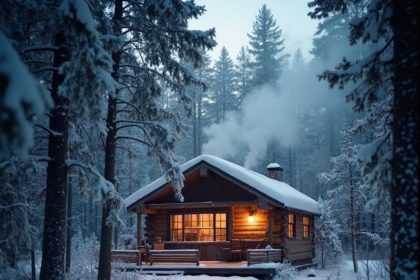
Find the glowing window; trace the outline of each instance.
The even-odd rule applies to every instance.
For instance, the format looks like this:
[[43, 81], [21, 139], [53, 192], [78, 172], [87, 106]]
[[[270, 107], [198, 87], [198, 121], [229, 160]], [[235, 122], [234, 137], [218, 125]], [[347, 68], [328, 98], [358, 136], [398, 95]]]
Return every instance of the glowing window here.
[[183, 224], [182, 215], [172, 215], [171, 218], [172, 239], [174, 241], [182, 241], [183, 239]]
[[303, 216], [303, 238], [309, 238], [309, 230], [310, 220], [308, 216]]
[[186, 214], [181, 214], [171, 215], [171, 234], [172, 232], [171, 241], [223, 241], [227, 240], [227, 213], [191, 213]]
[[295, 215], [293, 214], [288, 214], [288, 225], [287, 230], [288, 228], [287, 234], [288, 238], [294, 238], [295, 236]]

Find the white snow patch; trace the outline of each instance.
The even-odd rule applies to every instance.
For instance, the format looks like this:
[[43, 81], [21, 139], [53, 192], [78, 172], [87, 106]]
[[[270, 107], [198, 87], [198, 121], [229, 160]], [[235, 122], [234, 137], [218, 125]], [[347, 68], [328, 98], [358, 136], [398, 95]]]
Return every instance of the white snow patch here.
[[[32, 145], [33, 141], [33, 131], [30, 119], [35, 115], [43, 113], [47, 107], [52, 107], [53, 103], [51, 99], [43, 89], [41, 85], [32, 75], [23, 63], [6, 36], [0, 31], [0, 80], [4, 86], [3, 92], [0, 92], [0, 107], [2, 111], [0, 114], [0, 128], [8, 128], [7, 133], [0, 133], [0, 158], [3, 152], [6, 154], [10, 152], [19, 156], [25, 156]], [[5, 151], [2, 150], [5, 146]]]
[[268, 164], [266, 168], [281, 168], [281, 166], [277, 163], [272, 163]]

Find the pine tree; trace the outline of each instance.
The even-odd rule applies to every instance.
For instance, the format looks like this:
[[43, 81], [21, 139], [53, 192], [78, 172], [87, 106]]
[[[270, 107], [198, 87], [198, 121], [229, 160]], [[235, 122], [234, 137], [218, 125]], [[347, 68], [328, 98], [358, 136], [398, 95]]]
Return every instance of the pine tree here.
[[354, 144], [350, 126], [346, 123], [340, 132], [340, 148], [341, 152], [339, 156], [331, 158], [332, 164], [332, 169], [327, 173], [320, 174], [320, 180], [328, 185], [330, 185], [334, 187], [328, 191], [328, 198], [333, 199], [336, 207], [336, 214], [344, 213], [344, 217], [342, 221], [343, 228], [346, 228], [346, 224], [350, 226], [350, 232], [345, 231], [344, 234], [350, 237], [351, 248], [354, 272], [358, 271], [356, 248], [356, 227], [357, 203], [360, 201], [358, 193], [361, 183], [361, 179], [357, 171], [356, 158], [358, 147]]
[[343, 254], [342, 244], [338, 234], [343, 230], [337, 221], [334, 216], [334, 212], [331, 207], [331, 202], [328, 200], [324, 200], [319, 197], [318, 203], [321, 209], [321, 214], [315, 223], [315, 241], [318, 252], [317, 256], [320, 260], [321, 267], [322, 269], [326, 268], [329, 264], [337, 264]]
[[296, 72], [300, 72], [305, 70], [305, 61], [302, 52], [300, 48], [299, 47], [293, 55], [291, 69]]
[[[371, 44], [369, 53], [362, 58], [352, 61], [344, 58], [335, 71], [325, 71], [320, 77], [328, 81], [330, 85], [342, 88], [350, 81], [358, 83], [348, 95], [347, 99], [353, 102], [355, 111], [364, 112], [367, 117], [358, 125], [362, 129], [375, 129], [374, 139], [366, 148], [363, 154], [364, 174], [378, 189], [382, 186], [391, 187], [392, 206], [391, 211], [392, 222], [391, 235], [391, 279], [414, 279], [418, 277], [418, 265], [411, 265], [417, 262], [419, 249], [417, 243], [418, 216], [416, 210], [418, 202], [418, 178], [408, 174], [418, 174], [418, 157], [419, 141], [418, 114], [419, 107], [416, 70], [418, 66], [418, 49], [417, 30], [418, 3], [411, 1], [402, 2], [389, 0], [363, 2], [364, 6], [360, 13], [352, 18], [349, 23], [350, 31], [350, 45], [359, 42]], [[308, 4], [314, 9], [309, 15], [314, 18], [327, 18], [332, 14], [341, 13], [348, 14], [350, 6], [362, 3], [358, 1], [340, 1], [336, 3], [325, 0], [315, 0]]]
[[249, 54], [247, 50], [243, 47], [241, 47], [240, 51], [236, 59], [236, 63], [235, 67], [236, 71], [237, 82], [236, 82], [239, 95], [239, 104], [244, 100], [251, 90], [252, 72], [251, 63], [251, 59]]
[[[213, 29], [203, 32], [188, 31], [187, 24], [189, 19], [200, 16], [204, 11], [204, 7], [196, 6], [193, 2], [175, 1], [146, 1], [139, 3], [126, 2], [122, 0], [114, 0], [108, 8], [113, 10], [113, 35], [121, 36], [125, 29], [129, 30], [129, 36], [112, 52], [113, 64], [112, 76], [121, 85], [109, 95], [108, 104], [106, 145], [105, 150], [105, 165], [104, 178], [112, 184], [116, 184], [116, 149], [118, 141], [133, 141], [147, 147], [147, 154], [158, 162], [161, 168], [166, 171], [166, 176], [171, 182], [176, 198], [182, 201], [183, 175], [179, 168], [180, 158], [174, 153], [175, 145], [183, 134], [185, 130], [181, 120], [182, 112], [171, 112], [159, 103], [163, 92], [163, 88], [170, 90], [189, 115], [191, 111], [189, 105], [191, 101], [185, 90], [187, 85], [193, 84], [203, 86], [201, 82], [195, 78], [184, 62], [190, 62], [195, 67], [199, 67], [203, 63], [200, 51], [210, 49], [215, 45]], [[109, 219], [116, 210], [113, 204], [114, 195], [103, 194], [103, 204], [98, 279], [111, 279], [111, 269], [112, 224]]]
[[234, 93], [235, 91], [235, 75], [234, 66], [232, 61], [226, 48], [224, 46], [221, 51], [220, 55], [214, 66], [214, 73], [212, 86], [213, 98], [215, 109], [215, 119], [216, 123], [223, 122], [225, 117], [226, 112], [233, 110], [237, 108], [237, 98]]
[[253, 24], [253, 29], [251, 34], [247, 34], [250, 40], [250, 47], [249, 51], [253, 56], [254, 60], [252, 64], [254, 70], [253, 81], [253, 86], [260, 86], [264, 84], [268, 84], [275, 85], [278, 80], [279, 79], [288, 55], [284, 53], [284, 40], [282, 37], [282, 32], [279, 28], [275, 19], [274, 18], [269, 8], [264, 4], [260, 10]]
[[[1, 114], [0, 121], [0, 160], [7, 158], [14, 155], [22, 157], [26, 156], [33, 143], [33, 133], [32, 120], [35, 115], [43, 113], [47, 107], [51, 107], [53, 103], [51, 99], [42, 88], [40, 84], [31, 74], [26, 65], [24, 65], [18, 54], [7, 37], [0, 31], [0, 45], [2, 46], [0, 50], [0, 110]], [[6, 9], [2, 9], [2, 5], [0, 4], [0, 11], [7, 11]], [[0, 14], [2, 19], [6, 15]]]
[[[189, 92], [192, 99], [192, 153], [192, 157], [187, 157], [190, 158], [195, 157], [201, 154], [201, 148], [203, 140], [202, 129], [203, 131], [203, 119], [205, 111], [204, 104], [204, 99], [209, 97], [208, 89], [211, 85], [211, 77], [213, 73], [213, 70], [210, 66], [211, 59], [208, 54], [203, 54], [203, 65], [197, 69], [193, 70], [196, 78], [201, 81], [207, 85], [204, 91], [202, 87], [194, 85], [189, 86], [187, 90]], [[186, 145], [191, 146], [191, 143], [187, 142]]]
[[[48, 142], [48, 159], [43, 240], [43, 254], [40, 279], [64, 279], [64, 262], [66, 217], [65, 196], [67, 189], [69, 163], [68, 152], [68, 131], [70, 115], [76, 113], [82, 122], [87, 119], [98, 122], [101, 118], [102, 106], [102, 98], [101, 91], [108, 87], [112, 80], [109, 75], [111, 60], [102, 47], [89, 7], [85, 1], [74, 2], [70, 1], [63, 1], [52, 3], [34, 3], [30, 1], [5, 1], [6, 11], [12, 11], [12, 17], [0, 18], [5, 24], [10, 36], [15, 40], [16, 47], [24, 61], [39, 80], [43, 81], [44, 88], [54, 102], [54, 106], [49, 113], [49, 123], [48, 127], [40, 123], [35, 124], [47, 134]], [[29, 83], [26, 79], [22, 84]], [[28, 107], [30, 114], [32, 109]]]

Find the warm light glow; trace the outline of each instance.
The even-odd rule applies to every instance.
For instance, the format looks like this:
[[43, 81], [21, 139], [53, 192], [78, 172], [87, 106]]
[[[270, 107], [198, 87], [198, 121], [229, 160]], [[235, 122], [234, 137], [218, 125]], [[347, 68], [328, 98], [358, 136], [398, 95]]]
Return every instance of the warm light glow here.
[[254, 222], [254, 218], [253, 214], [250, 214], [248, 217], [248, 221], [249, 223], [253, 223]]

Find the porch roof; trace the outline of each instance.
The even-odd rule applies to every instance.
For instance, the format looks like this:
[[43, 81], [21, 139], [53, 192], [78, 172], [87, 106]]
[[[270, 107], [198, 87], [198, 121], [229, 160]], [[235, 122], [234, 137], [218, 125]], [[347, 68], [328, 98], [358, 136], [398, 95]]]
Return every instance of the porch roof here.
[[[182, 164], [181, 169], [184, 173], [204, 162], [210, 166], [220, 170], [225, 173], [248, 186], [254, 190], [265, 195], [270, 198], [282, 204], [286, 207], [305, 211], [319, 215], [320, 213], [320, 209], [318, 203], [308, 196], [300, 192], [289, 185], [283, 182], [269, 178], [259, 173], [252, 171], [241, 166], [218, 157], [211, 155], [201, 155]], [[156, 180], [135, 192], [124, 200], [126, 207], [129, 207], [150, 194], [165, 186], [169, 182], [165, 175]]]

